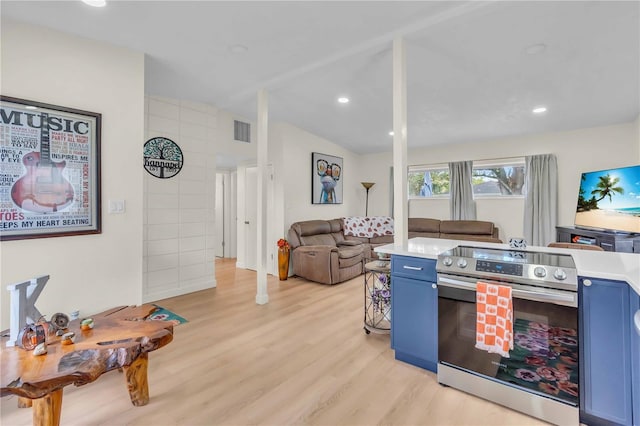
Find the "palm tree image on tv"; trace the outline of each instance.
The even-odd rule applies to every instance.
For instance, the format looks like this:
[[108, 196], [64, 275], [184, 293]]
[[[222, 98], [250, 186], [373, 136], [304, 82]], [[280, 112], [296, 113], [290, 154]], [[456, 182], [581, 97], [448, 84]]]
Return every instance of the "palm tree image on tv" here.
[[[610, 204], [613, 201], [612, 196], [616, 194], [624, 195], [624, 188], [618, 185], [620, 181], [620, 177], [611, 177], [609, 173], [608, 173], [603, 176], [598, 176], [598, 181], [596, 185], [596, 189], [592, 190], [590, 194], [593, 196], [587, 200], [584, 197], [584, 191], [582, 184], [579, 192], [578, 206], [577, 211], [586, 211], [599, 208], [598, 203], [608, 196]], [[584, 173], [582, 176], [582, 182], [586, 181], [586, 177]]]
[[592, 228], [621, 232], [640, 233], [640, 165], [628, 167], [582, 173], [574, 225]]

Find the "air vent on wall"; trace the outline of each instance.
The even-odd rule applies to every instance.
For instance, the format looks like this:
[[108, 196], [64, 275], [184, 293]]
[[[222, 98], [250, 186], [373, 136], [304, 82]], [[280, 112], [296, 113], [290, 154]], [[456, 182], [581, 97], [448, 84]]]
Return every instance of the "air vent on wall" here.
[[234, 140], [239, 141], [250, 143], [250, 123], [247, 123], [236, 120], [234, 120]]

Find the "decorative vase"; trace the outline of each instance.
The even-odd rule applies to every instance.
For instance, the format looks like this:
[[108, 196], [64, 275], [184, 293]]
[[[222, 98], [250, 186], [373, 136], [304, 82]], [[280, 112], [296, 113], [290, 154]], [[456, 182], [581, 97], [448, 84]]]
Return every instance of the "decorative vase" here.
[[289, 257], [290, 249], [287, 247], [279, 247], [278, 250], [278, 262], [279, 280], [287, 280], [288, 276], [289, 268]]

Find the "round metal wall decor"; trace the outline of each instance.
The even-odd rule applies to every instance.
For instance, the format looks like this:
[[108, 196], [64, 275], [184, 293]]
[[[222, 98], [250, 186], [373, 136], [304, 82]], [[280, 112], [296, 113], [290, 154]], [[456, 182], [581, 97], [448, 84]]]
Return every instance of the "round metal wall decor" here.
[[173, 177], [179, 173], [183, 165], [183, 155], [179, 146], [170, 139], [162, 137], [155, 137], [148, 140], [144, 145], [144, 167], [147, 172], [158, 178], [164, 179]]

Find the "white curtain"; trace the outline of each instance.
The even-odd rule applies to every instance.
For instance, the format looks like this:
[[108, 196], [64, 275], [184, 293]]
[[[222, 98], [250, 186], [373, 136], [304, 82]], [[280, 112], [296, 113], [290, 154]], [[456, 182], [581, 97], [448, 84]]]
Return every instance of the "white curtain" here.
[[556, 240], [557, 208], [558, 189], [557, 164], [555, 155], [551, 154], [538, 155], [526, 157], [525, 174], [525, 192], [526, 190], [524, 217], [524, 237], [529, 245], [544, 246]]
[[473, 198], [472, 175], [473, 161], [464, 161], [462, 162], [455, 162], [449, 163], [450, 185], [450, 216], [451, 220], [476, 220], [476, 206]]

